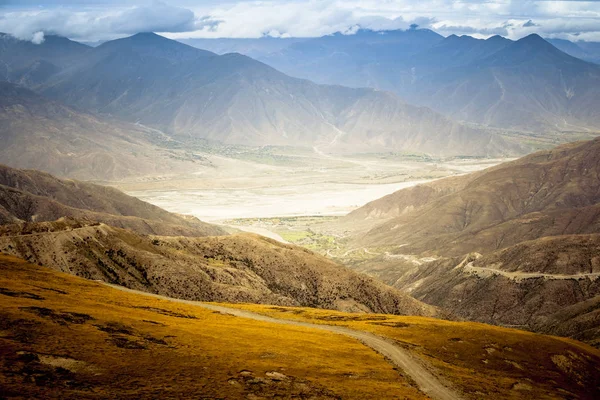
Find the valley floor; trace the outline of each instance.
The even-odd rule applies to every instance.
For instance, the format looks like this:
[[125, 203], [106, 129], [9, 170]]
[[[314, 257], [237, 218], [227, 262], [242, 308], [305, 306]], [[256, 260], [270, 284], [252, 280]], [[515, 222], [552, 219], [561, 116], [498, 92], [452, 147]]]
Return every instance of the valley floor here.
[[332, 156], [316, 153], [309, 149], [267, 148], [245, 149], [208, 155], [205, 165], [187, 175], [161, 177], [116, 183], [117, 187], [136, 197], [172, 212], [193, 215], [205, 221], [216, 222], [240, 218], [265, 218], [319, 215], [324, 216], [344, 215], [368, 202], [407, 187], [439, 178], [476, 171], [506, 161], [502, 159], [433, 159], [425, 155], [389, 154], [378, 154], [347, 156]]

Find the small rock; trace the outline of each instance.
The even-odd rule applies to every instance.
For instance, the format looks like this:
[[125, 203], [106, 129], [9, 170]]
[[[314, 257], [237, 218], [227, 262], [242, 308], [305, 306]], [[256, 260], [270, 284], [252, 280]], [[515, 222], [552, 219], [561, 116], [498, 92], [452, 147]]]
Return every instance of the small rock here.
[[286, 375], [283, 374], [278, 372], [272, 371], [273, 372], [268, 372], [267, 371], [266, 376], [275, 381], [281, 381], [286, 380], [288, 379]]

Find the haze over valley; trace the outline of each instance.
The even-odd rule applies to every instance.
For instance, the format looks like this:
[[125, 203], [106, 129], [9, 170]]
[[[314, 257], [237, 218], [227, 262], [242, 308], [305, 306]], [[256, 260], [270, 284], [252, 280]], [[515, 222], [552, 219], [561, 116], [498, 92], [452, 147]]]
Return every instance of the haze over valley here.
[[596, 399], [600, 394], [600, 9], [594, 1], [457, 1], [321, 2], [270, 0], [264, 2], [94, 1], [0, 3], [0, 397], [45, 399], [158, 398], [257, 399]]

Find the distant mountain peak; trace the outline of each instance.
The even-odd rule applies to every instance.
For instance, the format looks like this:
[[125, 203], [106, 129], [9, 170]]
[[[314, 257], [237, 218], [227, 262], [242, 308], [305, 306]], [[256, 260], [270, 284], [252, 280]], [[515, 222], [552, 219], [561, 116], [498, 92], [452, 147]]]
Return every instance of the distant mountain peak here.
[[532, 34], [514, 42], [517, 47], [531, 49], [537, 52], [548, 52], [563, 53], [550, 43], [543, 38], [537, 34]]
[[546, 42], [541, 36], [535, 33], [533, 33], [519, 40], [519, 41], [528, 42]]
[[141, 32], [135, 34], [131, 36], [120, 39], [120, 40], [137, 43], [165, 43], [171, 41], [171, 40], [165, 37], [152, 32]]
[[445, 41], [456, 42], [473, 42], [479, 40], [477, 39], [467, 35], [458, 36], [458, 35], [453, 34], [445, 38]]
[[487, 41], [492, 42], [507, 42], [511, 41], [511, 40], [499, 35], [495, 35], [487, 39]]
[[130, 52], [132, 48], [138, 53], [157, 57], [168, 58], [174, 60], [182, 57], [186, 59], [216, 55], [214, 53], [192, 47], [188, 45], [165, 37], [152, 32], [141, 32], [131, 36], [106, 42], [96, 48], [100, 50], [104, 49], [117, 50], [117, 51], [125, 49]]
[[560, 50], [551, 43], [536, 34], [531, 34], [513, 43], [509, 47], [514, 54], [524, 59], [539, 59], [539, 57], [544, 57], [548, 60], [553, 60], [556, 62], [572, 61], [574, 60], [584, 62], [567, 54]]
[[166, 39], [166, 38], [157, 34], [153, 32], [139, 32], [129, 37], [129, 39], [160, 39]]

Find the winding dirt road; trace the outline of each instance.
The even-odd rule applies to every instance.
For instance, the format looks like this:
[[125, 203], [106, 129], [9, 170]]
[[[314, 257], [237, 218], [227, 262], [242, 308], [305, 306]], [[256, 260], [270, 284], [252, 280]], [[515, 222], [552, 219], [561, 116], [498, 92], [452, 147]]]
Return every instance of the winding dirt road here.
[[195, 301], [176, 299], [135, 290], [102, 282], [108, 286], [123, 291], [170, 301], [192, 305], [234, 316], [272, 323], [297, 326], [314, 329], [318, 329], [355, 338], [365, 345], [386, 357], [390, 362], [401, 369], [409, 377], [413, 380], [421, 391], [434, 400], [460, 400], [461, 396], [445, 385], [408, 351], [379, 336], [366, 332], [339, 326], [315, 324], [306, 322], [274, 318], [248, 311]]
[[466, 272], [474, 274], [482, 278], [486, 278], [494, 275], [498, 275], [518, 282], [524, 280], [541, 278], [549, 280], [586, 280], [584, 279], [593, 280], [600, 279], [600, 273], [590, 273], [568, 274], [554, 274], [527, 272], [516, 271], [514, 272], [506, 271], [492, 268], [482, 267], [477, 267], [473, 266], [473, 262], [471, 262], [462, 267]]

